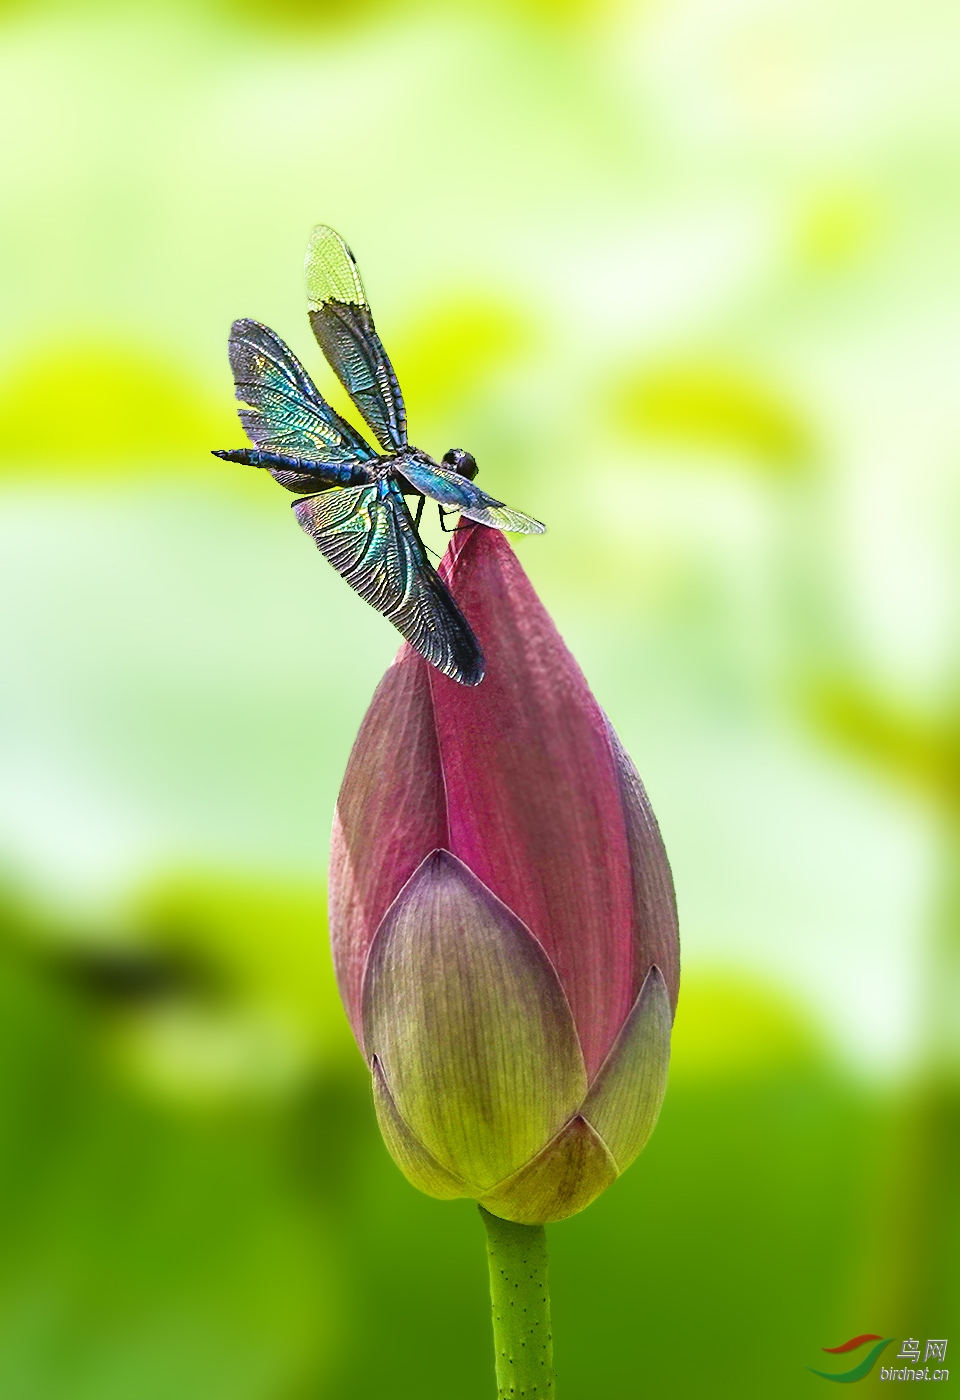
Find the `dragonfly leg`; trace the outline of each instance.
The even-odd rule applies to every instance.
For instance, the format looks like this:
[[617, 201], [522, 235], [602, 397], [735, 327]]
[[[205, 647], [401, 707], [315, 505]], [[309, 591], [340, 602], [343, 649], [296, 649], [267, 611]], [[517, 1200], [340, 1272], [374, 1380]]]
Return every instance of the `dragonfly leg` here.
[[425, 501], [425, 497], [421, 495], [418, 504], [414, 521], [414, 528], [418, 530], [424, 509]]
[[459, 514], [457, 506], [451, 509], [445, 509], [442, 505], [438, 505], [438, 509], [440, 518], [440, 526], [444, 533], [453, 533], [459, 527], [455, 526], [448, 529], [445, 523], [447, 516]]

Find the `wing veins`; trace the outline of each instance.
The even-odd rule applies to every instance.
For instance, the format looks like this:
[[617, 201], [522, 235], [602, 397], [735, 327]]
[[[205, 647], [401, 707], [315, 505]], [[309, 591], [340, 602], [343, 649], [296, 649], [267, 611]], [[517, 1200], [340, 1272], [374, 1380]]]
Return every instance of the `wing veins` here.
[[[294, 503], [298, 521], [328, 559], [354, 590], [377, 610], [384, 614], [422, 656], [449, 676], [467, 684], [477, 684], [483, 673], [482, 656], [476, 638], [446, 587], [428, 561], [399, 491], [394, 486], [381, 498], [375, 484], [313, 494]], [[365, 536], [357, 549], [358, 519]]]
[[406, 445], [406, 414], [397, 378], [377, 331], [355, 259], [340, 236], [327, 226], [317, 225], [310, 234], [305, 262], [309, 319], [318, 343], [336, 375], [382, 447], [389, 452]]
[[292, 450], [296, 455], [323, 460], [327, 451], [342, 454], [341, 460], [365, 462], [375, 459], [376, 454], [363, 437], [326, 402], [293, 352], [273, 330], [254, 320], [242, 319], [233, 323], [229, 340], [230, 360], [237, 398], [241, 403], [240, 415], [245, 431], [255, 446], [282, 451]]

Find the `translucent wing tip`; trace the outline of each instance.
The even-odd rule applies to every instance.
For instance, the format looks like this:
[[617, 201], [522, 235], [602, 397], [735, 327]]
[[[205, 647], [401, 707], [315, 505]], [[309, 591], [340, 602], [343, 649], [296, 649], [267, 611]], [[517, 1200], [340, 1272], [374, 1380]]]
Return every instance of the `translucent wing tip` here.
[[504, 527], [509, 531], [532, 535], [543, 535], [546, 531], [546, 526], [541, 522], [520, 512], [508, 509], [502, 513], [510, 517], [511, 522]]
[[475, 508], [463, 506], [462, 514], [486, 526], [508, 532], [532, 535], [543, 535], [546, 531], [546, 526], [537, 520], [507, 506], [490, 507], [481, 505]]
[[355, 257], [344, 239], [330, 226], [318, 224], [313, 227], [309, 236], [305, 258], [305, 276], [310, 310], [317, 310], [327, 301], [336, 300], [363, 306], [367, 304]]
[[340, 234], [330, 226], [318, 222], [311, 230], [308, 241], [308, 257], [311, 251], [330, 247], [347, 256], [352, 263], [356, 261], [352, 252]]

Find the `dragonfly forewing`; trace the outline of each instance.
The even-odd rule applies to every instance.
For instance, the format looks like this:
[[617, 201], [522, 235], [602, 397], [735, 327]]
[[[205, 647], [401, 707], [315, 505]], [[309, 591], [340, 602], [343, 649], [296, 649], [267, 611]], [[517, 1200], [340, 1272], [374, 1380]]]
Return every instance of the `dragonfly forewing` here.
[[543, 534], [546, 527], [540, 522], [508, 506], [480, 490], [469, 479], [420, 456], [402, 455], [396, 459], [396, 468], [413, 487], [440, 504], [460, 511], [469, 518], [492, 528], [527, 534]]
[[317, 225], [311, 232], [304, 264], [310, 324], [327, 360], [385, 451], [392, 452], [407, 444], [405, 405], [394, 370], [378, 335], [354, 257], [342, 238], [326, 225]]

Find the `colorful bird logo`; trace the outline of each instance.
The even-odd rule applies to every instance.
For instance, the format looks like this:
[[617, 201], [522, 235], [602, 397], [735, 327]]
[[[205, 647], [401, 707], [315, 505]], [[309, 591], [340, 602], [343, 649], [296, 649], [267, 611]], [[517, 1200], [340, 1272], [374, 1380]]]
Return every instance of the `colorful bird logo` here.
[[862, 1334], [852, 1338], [840, 1346], [822, 1349], [829, 1354], [846, 1354], [857, 1350], [868, 1343], [875, 1343], [863, 1359], [849, 1370], [837, 1373], [825, 1372], [808, 1367], [811, 1372], [827, 1380], [842, 1383], [851, 1383], [863, 1379], [870, 1371], [886, 1346], [890, 1344], [893, 1338], [882, 1339], [878, 1334]]

